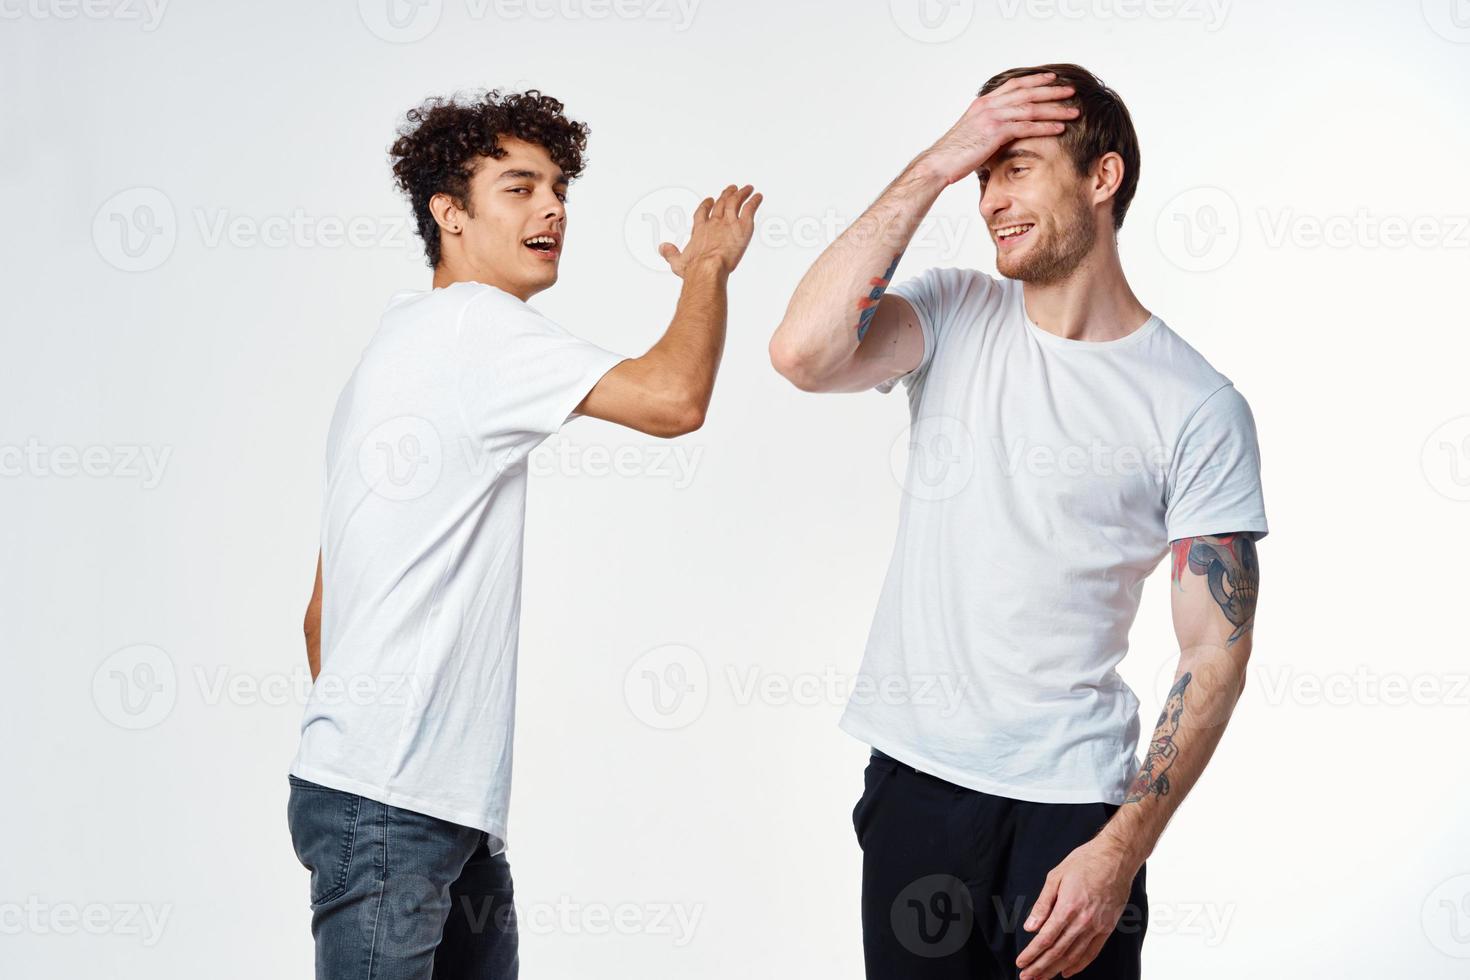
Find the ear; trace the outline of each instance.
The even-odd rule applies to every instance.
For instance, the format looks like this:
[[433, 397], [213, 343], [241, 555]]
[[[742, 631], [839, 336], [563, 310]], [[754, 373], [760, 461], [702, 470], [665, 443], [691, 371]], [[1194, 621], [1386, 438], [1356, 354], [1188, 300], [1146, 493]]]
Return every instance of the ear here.
[[461, 233], [468, 215], [460, 203], [446, 193], [437, 193], [430, 198], [429, 206], [442, 235], [457, 235]]
[[1117, 192], [1123, 180], [1125, 164], [1118, 152], [1108, 152], [1098, 159], [1093, 168], [1092, 202], [1094, 206], [1110, 201]]

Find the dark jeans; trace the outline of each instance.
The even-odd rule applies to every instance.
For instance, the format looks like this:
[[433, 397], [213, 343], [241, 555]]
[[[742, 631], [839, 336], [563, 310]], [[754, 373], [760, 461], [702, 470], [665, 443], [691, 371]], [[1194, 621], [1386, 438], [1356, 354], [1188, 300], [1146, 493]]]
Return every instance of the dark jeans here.
[[[1106, 803], [1056, 804], [1026, 802], [961, 788], [875, 752], [866, 770], [864, 791], [852, 814], [863, 855], [862, 913], [866, 969], [868, 980], [962, 980], [1019, 977], [1014, 961], [1035, 935], [1022, 928], [1049, 871], [1078, 846], [1090, 840], [1119, 807]], [[1080, 980], [1136, 980], [1140, 974], [1140, 956], [1148, 912], [1143, 869], [1132, 882], [1129, 902], [1115, 930], [1090, 965], [1074, 976]]]
[[511, 874], [504, 852], [491, 856], [487, 833], [331, 789], [291, 776], [288, 821], [296, 856], [311, 873], [310, 894], [317, 980], [514, 980], [518, 971], [518, 943]]

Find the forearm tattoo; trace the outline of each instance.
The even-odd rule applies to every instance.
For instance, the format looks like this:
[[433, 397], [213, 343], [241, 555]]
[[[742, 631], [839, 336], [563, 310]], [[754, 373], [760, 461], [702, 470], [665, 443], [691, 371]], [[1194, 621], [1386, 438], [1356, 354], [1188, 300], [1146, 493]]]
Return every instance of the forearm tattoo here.
[[863, 340], [877, 311], [879, 303], [890, 282], [903, 253], [894, 254], [892, 261], [882, 276], [870, 279], [870, 291], [858, 301], [859, 318], [856, 327], [857, 338], [859, 342]]
[[1252, 629], [1258, 594], [1259, 570], [1254, 539], [1244, 534], [1184, 538], [1172, 543], [1173, 560], [1172, 581], [1181, 585], [1185, 569], [1206, 577], [1210, 594], [1234, 629], [1227, 641], [1228, 647]]
[[1177, 757], [1179, 749], [1173, 742], [1185, 707], [1184, 696], [1192, 677], [1191, 672], [1184, 672], [1171, 688], [1164, 707], [1159, 717], [1151, 743], [1140, 770], [1130, 787], [1124, 803], [1137, 803], [1149, 795], [1166, 796], [1170, 790], [1170, 782], [1167, 773]]

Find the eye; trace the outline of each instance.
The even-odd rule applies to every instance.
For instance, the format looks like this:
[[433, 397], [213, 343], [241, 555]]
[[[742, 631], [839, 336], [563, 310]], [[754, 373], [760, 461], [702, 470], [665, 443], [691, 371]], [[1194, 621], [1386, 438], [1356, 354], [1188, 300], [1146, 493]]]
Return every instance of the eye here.
[[556, 193], [557, 199], [563, 203], [567, 202], [567, 192], [560, 191]]
[[1010, 169], [1010, 175], [1014, 177], [1027, 172], [1030, 168], [1023, 166], [1015, 166]]
[[529, 193], [531, 188], [523, 187], [511, 187], [513, 188], [508, 188], [508, 192], [513, 193]]

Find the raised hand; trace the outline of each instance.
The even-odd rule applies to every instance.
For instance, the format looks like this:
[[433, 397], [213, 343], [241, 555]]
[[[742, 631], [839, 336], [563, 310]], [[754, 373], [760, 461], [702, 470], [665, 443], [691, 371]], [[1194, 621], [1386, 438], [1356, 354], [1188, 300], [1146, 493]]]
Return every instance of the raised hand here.
[[723, 273], [733, 271], [740, 262], [753, 235], [755, 213], [763, 198], [750, 184], [740, 188], [730, 184], [717, 199], [706, 198], [695, 208], [689, 241], [682, 251], [668, 241], [660, 245], [659, 250], [675, 274], [683, 278], [688, 268], [711, 264]]
[[1000, 148], [1017, 139], [1060, 135], [1065, 129], [1065, 121], [1076, 118], [1080, 111], [1075, 107], [1059, 105], [1058, 101], [1071, 97], [1075, 91], [1072, 87], [1047, 84], [1057, 77], [1048, 72], [1018, 77], [1008, 81], [989, 94], [976, 98], [949, 131], [919, 157], [926, 168], [943, 177], [949, 185], [973, 173]]

